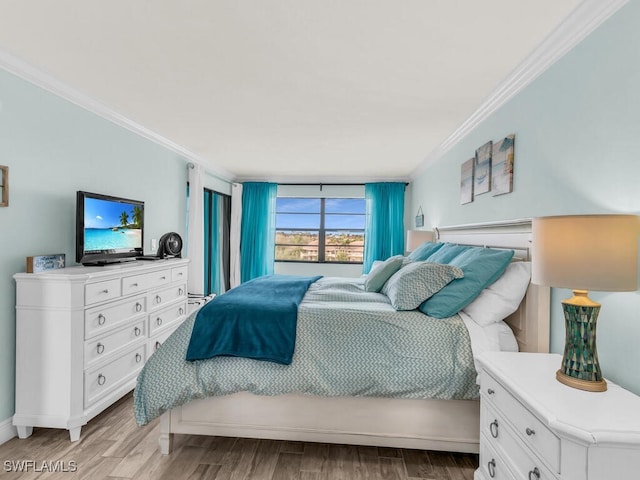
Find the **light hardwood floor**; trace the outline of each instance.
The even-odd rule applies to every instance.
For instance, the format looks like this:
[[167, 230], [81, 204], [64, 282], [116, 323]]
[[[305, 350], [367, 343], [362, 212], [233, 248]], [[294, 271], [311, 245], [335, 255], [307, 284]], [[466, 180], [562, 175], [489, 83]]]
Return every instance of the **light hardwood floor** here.
[[[226, 479], [281, 480], [422, 479], [453, 480], [471, 480], [478, 461], [478, 455], [369, 447], [187, 435], [175, 435], [173, 454], [166, 456], [160, 455], [158, 449], [158, 419], [145, 427], [138, 427], [133, 418], [133, 396], [128, 395], [83, 427], [80, 442], [70, 443], [67, 431], [51, 429], [35, 429], [31, 438], [23, 440], [15, 438], [0, 446], [0, 480], [19, 480], [61, 478], [68, 479], [75, 478], [96, 480], [141, 479]], [[20, 473], [15, 471], [21, 461], [23, 466], [28, 466], [28, 471]], [[52, 473], [47, 468], [68, 471]]]

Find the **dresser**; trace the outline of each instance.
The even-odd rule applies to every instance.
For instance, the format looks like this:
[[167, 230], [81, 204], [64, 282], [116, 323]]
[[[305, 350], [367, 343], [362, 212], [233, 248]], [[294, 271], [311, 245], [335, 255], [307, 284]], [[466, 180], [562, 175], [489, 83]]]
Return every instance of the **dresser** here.
[[16, 388], [14, 424], [21, 439], [31, 435], [33, 426], [69, 429], [71, 441], [78, 440], [83, 425], [134, 388], [137, 375], [148, 358], [188, 315], [187, 293], [188, 259], [166, 259], [155, 261], [136, 261], [98, 267], [72, 267], [33, 274], [21, 273], [14, 275], [16, 283]]
[[479, 357], [481, 390], [480, 466], [475, 473], [475, 480], [506, 479], [544, 480], [549, 479], [576, 480], [620, 480], [640, 478], [640, 397], [609, 381], [607, 392], [596, 393], [579, 390], [563, 385], [554, 378], [561, 363], [561, 356], [552, 354], [489, 352]]

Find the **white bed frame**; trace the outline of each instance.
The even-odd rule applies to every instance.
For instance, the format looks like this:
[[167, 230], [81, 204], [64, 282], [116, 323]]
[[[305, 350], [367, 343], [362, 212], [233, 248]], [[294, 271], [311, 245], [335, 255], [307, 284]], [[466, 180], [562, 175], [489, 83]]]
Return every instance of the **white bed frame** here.
[[[242, 392], [236, 394], [193, 401], [163, 414], [160, 421], [160, 450], [162, 454], [170, 454], [174, 433], [349, 444], [479, 453], [479, 400], [394, 399], [388, 398], [344, 397], [333, 398], [291, 394], [269, 397]], [[530, 260], [531, 244], [531, 219], [436, 228], [437, 237], [440, 241], [497, 248], [515, 249], [517, 259]], [[506, 320], [515, 333], [521, 351], [536, 352], [549, 352], [549, 289], [531, 284], [518, 311]]]

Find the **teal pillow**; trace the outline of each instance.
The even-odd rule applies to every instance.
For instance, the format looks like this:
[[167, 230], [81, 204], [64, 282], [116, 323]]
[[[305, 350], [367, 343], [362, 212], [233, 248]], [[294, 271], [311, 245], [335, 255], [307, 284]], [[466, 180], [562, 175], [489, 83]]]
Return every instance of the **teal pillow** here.
[[389, 258], [373, 267], [365, 279], [364, 288], [366, 292], [379, 292], [387, 280], [401, 268], [403, 264], [404, 258], [402, 255], [397, 255]]
[[422, 261], [427, 260], [427, 258], [441, 248], [445, 244], [441, 243], [437, 243], [426, 241], [419, 246], [407, 256], [412, 261]]
[[429, 256], [427, 260], [434, 263], [448, 264], [452, 260], [463, 252], [474, 247], [460, 245], [449, 243], [443, 243], [441, 248], [434, 253]]
[[456, 266], [425, 262], [414, 262], [399, 270], [390, 278], [385, 287], [386, 294], [395, 310], [414, 310], [423, 302], [455, 279], [463, 276], [462, 270]]
[[471, 303], [484, 289], [493, 283], [502, 275], [509, 264], [514, 254], [513, 250], [501, 250], [477, 247], [467, 247], [467, 249], [449, 261], [448, 264], [460, 267], [464, 273], [464, 277], [453, 281], [420, 305], [419, 310], [434, 318], [446, 318], [454, 315]]

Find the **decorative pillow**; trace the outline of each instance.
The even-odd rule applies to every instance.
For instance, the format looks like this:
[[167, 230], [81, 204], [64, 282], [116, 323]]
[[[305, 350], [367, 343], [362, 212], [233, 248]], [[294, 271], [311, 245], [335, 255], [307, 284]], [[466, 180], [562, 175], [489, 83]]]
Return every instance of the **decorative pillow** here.
[[462, 310], [481, 326], [485, 326], [499, 322], [516, 311], [526, 293], [531, 278], [531, 264], [527, 262], [514, 262], [509, 264], [501, 277], [482, 291], [477, 298]]
[[412, 261], [422, 261], [427, 260], [427, 258], [441, 248], [445, 244], [441, 243], [437, 243], [426, 241], [419, 246], [407, 256]]
[[385, 288], [392, 305], [397, 310], [414, 310], [423, 302], [437, 292], [454, 279], [463, 277], [463, 273], [461, 269], [455, 266], [439, 264], [428, 262], [413, 262], [396, 272], [389, 280]]
[[460, 245], [449, 243], [444, 243], [442, 247], [430, 255], [427, 260], [430, 262], [444, 264], [449, 264], [452, 259], [459, 255], [463, 252], [474, 247]]
[[483, 289], [495, 282], [503, 273], [509, 264], [514, 254], [513, 250], [501, 250], [477, 247], [468, 247], [464, 251], [449, 261], [448, 264], [460, 267], [464, 273], [464, 278], [452, 282], [422, 304], [419, 309], [427, 315], [437, 318], [446, 318], [452, 316], [464, 308], [470, 303], [481, 293]]
[[366, 292], [379, 292], [387, 280], [401, 268], [403, 264], [404, 258], [402, 255], [397, 255], [389, 258], [373, 267], [365, 279], [364, 288]]

